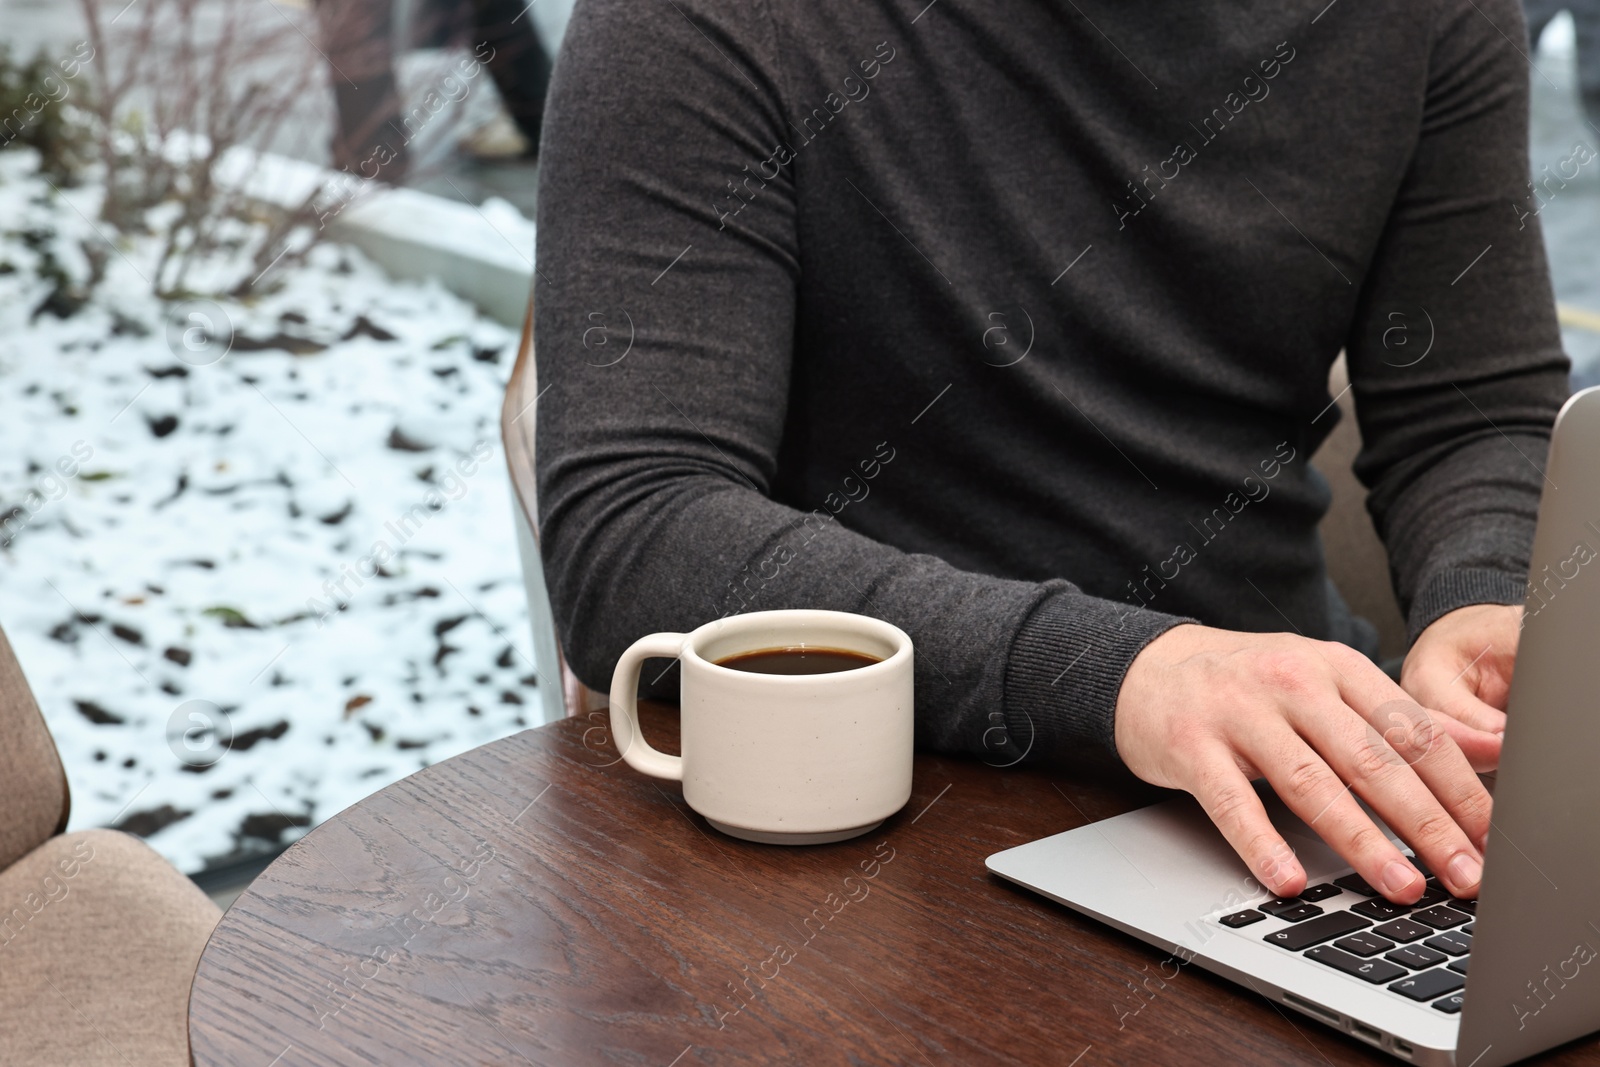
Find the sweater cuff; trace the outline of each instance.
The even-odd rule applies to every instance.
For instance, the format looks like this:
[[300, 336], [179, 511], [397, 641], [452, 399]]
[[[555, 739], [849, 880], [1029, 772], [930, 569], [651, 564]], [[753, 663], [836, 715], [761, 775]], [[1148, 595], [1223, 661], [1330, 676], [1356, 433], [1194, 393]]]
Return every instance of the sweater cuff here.
[[1026, 619], [1013, 640], [1005, 672], [1004, 713], [1009, 737], [1023, 741], [1035, 756], [1079, 748], [1086, 742], [1098, 745], [1115, 759], [1114, 711], [1122, 683], [1131, 662], [1151, 641], [1176, 625], [1197, 620], [1161, 613], [1118, 602], [1064, 591], [1041, 601]]
[[1408, 643], [1414, 643], [1424, 629], [1445, 614], [1462, 607], [1479, 604], [1521, 605], [1526, 599], [1527, 585], [1523, 578], [1505, 571], [1482, 568], [1452, 568], [1437, 573], [1429, 580], [1413, 601], [1408, 614]]

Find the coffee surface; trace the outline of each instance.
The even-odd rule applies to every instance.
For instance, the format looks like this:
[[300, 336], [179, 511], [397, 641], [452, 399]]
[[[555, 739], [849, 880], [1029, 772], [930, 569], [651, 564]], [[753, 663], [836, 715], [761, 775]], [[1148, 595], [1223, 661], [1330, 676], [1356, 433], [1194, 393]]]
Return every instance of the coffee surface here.
[[881, 662], [880, 658], [851, 650], [805, 646], [788, 646], [743, 652], [715, 661], [719, 665], [744, 672], [786, 675], [813, 675], [847, 671]]

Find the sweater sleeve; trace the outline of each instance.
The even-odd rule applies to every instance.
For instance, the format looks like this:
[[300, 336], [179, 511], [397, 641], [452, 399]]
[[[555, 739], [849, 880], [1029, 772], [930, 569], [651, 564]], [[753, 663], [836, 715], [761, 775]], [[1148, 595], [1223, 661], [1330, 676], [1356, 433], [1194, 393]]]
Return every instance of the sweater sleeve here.
[[1369, 490], [1368, 507], [1388, 550], [1393, 578], [1412, 640], [1431, 622], [1455, 608], [1478, 603], [1522, 603], [1551, 424], [1569, 389], [1569, 364], [1562, 351], [1544, 245], [1528, 178], [1529, 69], [1519, 47], [1527, 38], [1518, 0], [1439, 0], [1423, 115], [1412, 158], [1399, 186], [1385, 233], [1367, 277], [1347, 348], [1363, 445], [1354, 469]]
[[[609, 688], [610, 671], [629, 642], [651, 631], [684, 631], [729, 612], [802, 606], [868, 613], [905, 628], [916, 644], [917, 737], [923, 747], [971, 752], [1000, 765], [1109, 740], [1116, 694], [1133, 655], [1177, 618], [1086, 596], [1068, 581], [1016, 581], [958, 570], [940, 559], [872, 541], [823, 509], [797, 510], [771, 496], [786, 414], [800, 268], [791, 167], [746, 180], [784, 137], [783, 87], [773, 27], [762, 4], [586, 2], [578, 6], [555, 67], [541, 149], [535, 304], [539, 397], [535, 432], [542, 555], [561, 641], [576, 675], [595, 688]], [[893, 442], [885, 442], [874, 461], [892, 462]]]

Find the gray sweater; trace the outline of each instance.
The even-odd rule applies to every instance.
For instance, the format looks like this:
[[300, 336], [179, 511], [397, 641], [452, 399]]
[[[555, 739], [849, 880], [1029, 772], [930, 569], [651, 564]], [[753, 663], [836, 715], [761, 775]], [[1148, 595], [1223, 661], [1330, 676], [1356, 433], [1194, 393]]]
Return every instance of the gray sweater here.
[[603, 690], [621, 649], [648, 631], [685, 630], [728, 613], [804, 605], [866, 613], [897, 623], [916, 640], [918, 743], [1005, 763], [1111, 746], [1115, 696], [1135, 654], [1178, 620], [1365, 643], [1327, 577], [1317, 527], [1330, 493], [1308, 461], [1339, 415], [1326, 388], [1331, 361], [1346, 349], [1365, 447], [1356, 462], [1412, 634], [1463, 604], [1521, 602], [1550, 423], [1569, 388], [1540, 231], [1527, 214], [1527, 69], [1517, 0], [1384, 0], [1375, 6], [1160, 0], [1082, 5], [1036, 0], [581, 0], [558, 58], [541, 149], [536, 292], [538, 490], [545, 565], [562, 643], [579, 678]]

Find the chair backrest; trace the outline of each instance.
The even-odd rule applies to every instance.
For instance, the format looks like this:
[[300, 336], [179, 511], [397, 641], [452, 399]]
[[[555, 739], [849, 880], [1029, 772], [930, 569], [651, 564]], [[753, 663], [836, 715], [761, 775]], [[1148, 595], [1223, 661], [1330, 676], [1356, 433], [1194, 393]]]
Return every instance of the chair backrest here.
[[1329, 575], [1352, 611], [1372, 622], [1379, 632], [1381, 655], [1387, 659], [1405, 653], [1406, 628], [1393, 592], [1386, 551], [1365, 508], [1367, 492], [1353, 473], [1352, 466], [1362, 443], [1350, 392], [1345, 359], [1342, 354], [1333, 365], [1329, 385], [1330, 393], [1337, 398], [1342, 418], [1311, 460], [1332, 489], [1332, 504], [1321, 525]]
[[[606, 698], [585, 687], [570, 670], [560, 648], [539, 551], [535, 463], [535, 424], [538, 390], [533, 338], [533, 302], [530, 297], [519, 346], [502, 406], [501, 429], [512, 486], [514, 514], [534, 640], [535, 657], [540, 665], [543, 712], [548, 722], [565, 715], [579, 716], [606, 706]], [[545, 684], [547, 678], [560, 680], [558, 685]]]
[[0, 871], [65, 827], [70, 809], [70, 796], [66, 776], [57, 750], [18, 661], [4, 633], [0, 631]]

